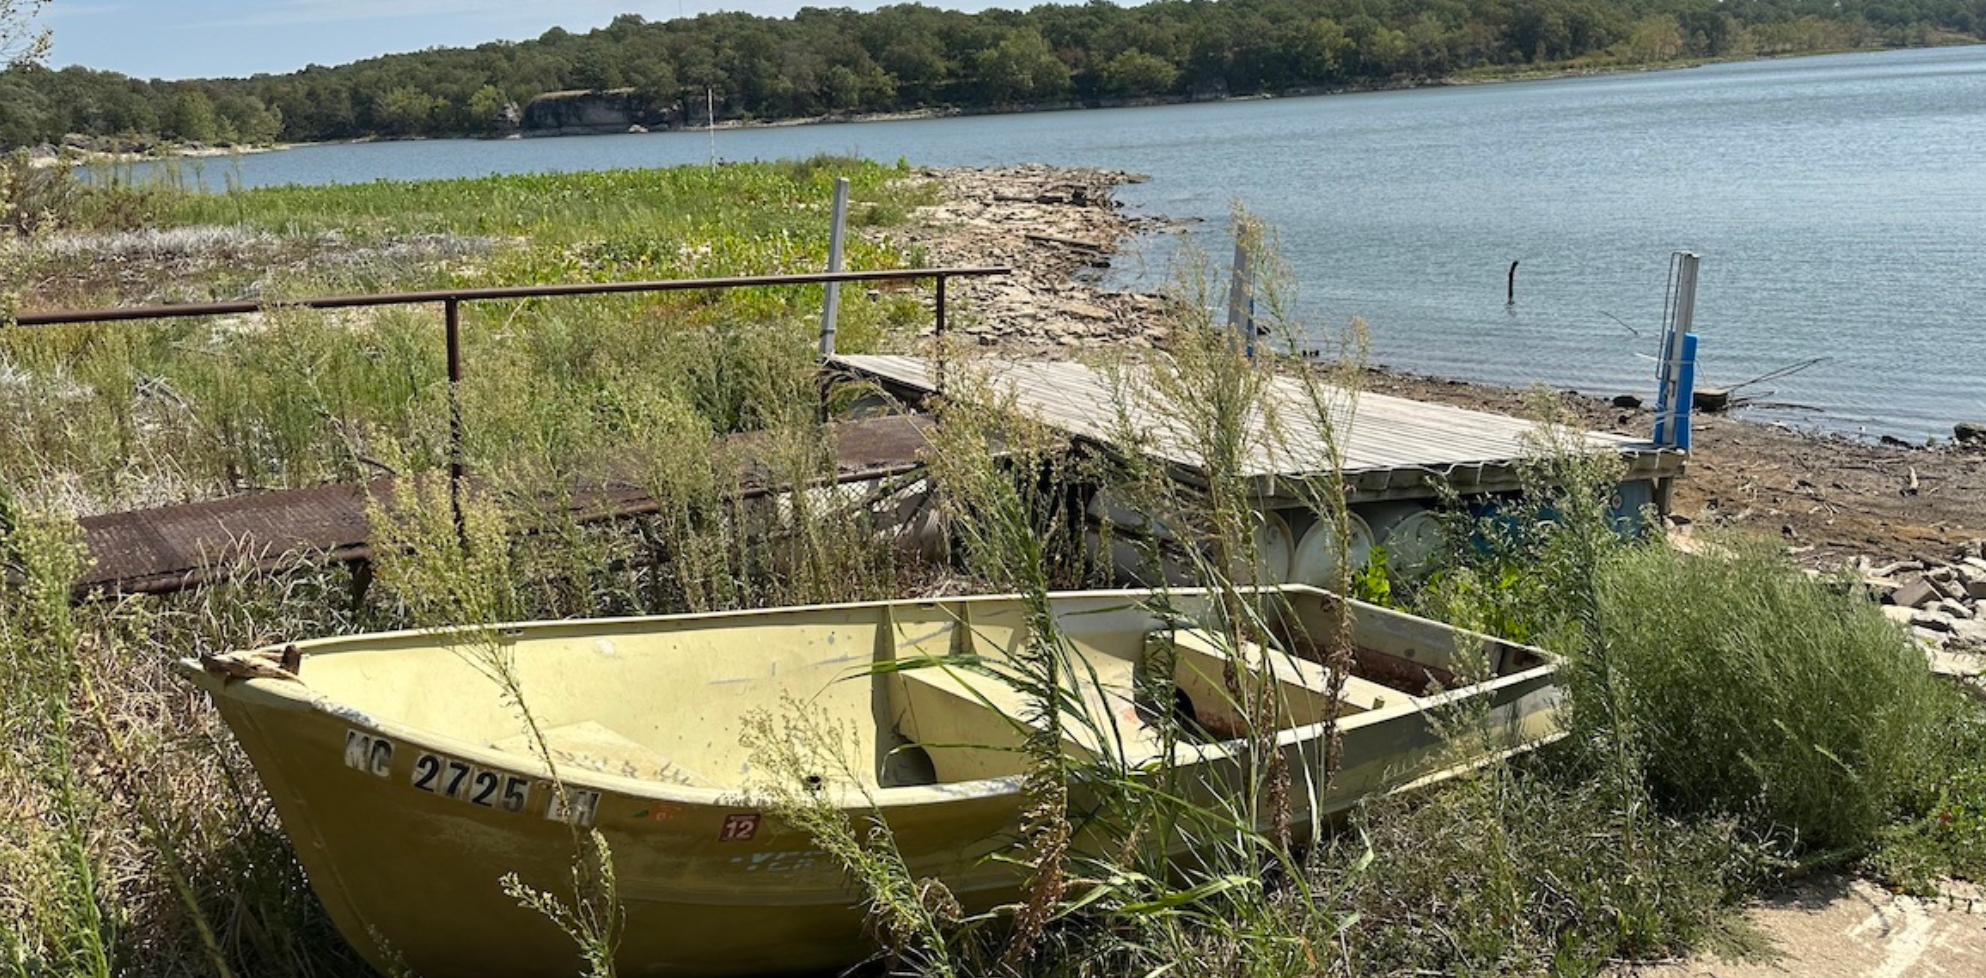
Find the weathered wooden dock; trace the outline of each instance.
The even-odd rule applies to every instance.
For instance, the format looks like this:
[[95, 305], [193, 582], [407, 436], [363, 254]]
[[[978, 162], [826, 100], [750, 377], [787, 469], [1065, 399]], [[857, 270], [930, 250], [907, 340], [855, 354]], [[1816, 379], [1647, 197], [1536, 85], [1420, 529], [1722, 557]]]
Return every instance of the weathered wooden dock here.
[[[1519, 462], [1537, 454], [1536, 422], [1369, 392], [1354, 397], [1333, 388], [1318, 388], [1315, 395], [1295, 378], [1278, 377], [1265, 395], [1267, 410], [1255, 412], [1242, 476], [1255, 484], [1257, 496], [1267, 505], [1298, 502], [1293, 483], [1341, 470], [1349, 504], [1433, 498], [1439, 482], [1464, 495], [1520, 490]], [[1112, 377], [1076, 361], [980, 361], [969, 367], [1002, 394], [1011, 394], [1016, 409], [1077, 439], [1114, 451], [1122, 416], [1143, 439], [1145, 450], [1168, 465], [1177, 479], [1203, 480], [1205, 459], [1178, 411], [1162, 400], [1155, 386], [1130, 375], [1132, 396], [1114, 395]], [[938, 370], [933, 361], [909, 356], [839, 356], [830, 365], [875, 382], [904, 401], [916, 402], [939, 390]], [[1584, 431], [1580, 436], [1586, 448], [1618, 454], [1626, 465], [1623, 486], [1648, 488], [1682, 473], [1685, 455], [1673, 449], [1624, 435]], [[1341, 469], [1329, 450], [1324, 426], [1327, 420], [1343, 457]]]
[[[1296, 483], [1334, 469], [1316, 403], [1322, 401], [1342, 455], [1347, 501], [1354, 505], [1402, 500], [1432, 500], [1440, 483], [1465, 496], [1520, 489], [1519, 463], [1534, 452], [1534, 423], [1505, 416], [1365, 392], [1355, 399], [1328, 389], [1317, 399], [1293, 378], [1279, 378], [1266, 398], [1276, 423], [1259, 414], [1241, 476], [1252, 481], [1267, 510], [1302, 504]], [[81, 521], [93, 565], [79, 588], [86, 593], [163, 593], [216, 581], [243, 570], [268, 570], [305, 553], [327, 561], [364, 561], [373, 555], [366, 515], [369, 498], [390, 498], [390, 480], [245, 494], [221, 500], [88, 517]], [[1104, 451], [1117, 451], [1119, 409], [1109, 378], [1084, 364], [1063, 361], [979, 361], [972, 368], [1013, 398], [1018, 409]], [[929, 416], [899, 413], [836, 424], [839, 481], [866, 481], [914, 471], [931, 423]], [[1140, 391], [1121, 407], [1147, 450], [1188, 482], [1204, 480], [1205, 458], [1179, 418], [1147, 385], [1132, 385]], [[1626, 464], [1622, 493], [1637, 505], [1655, 498], [1659, 484], [1682, 473], [1684, 455], [1671, 449], [1626, 436], [1588, 431], [1580, 436], [1587, 447], [1617, 453]], [[829, 368], [870, 380], [907, 403], [916, 403], [939, 389], [933, 362], [906, 356], [843, 356], [830, 359]], [[588, 522], [654, 513], [657, 505], [638, 485], [609, 481], [572, 496], [573, 518]], [[749, 461], [740, 476], [746, 498], [781, 490], [755, 478]]]

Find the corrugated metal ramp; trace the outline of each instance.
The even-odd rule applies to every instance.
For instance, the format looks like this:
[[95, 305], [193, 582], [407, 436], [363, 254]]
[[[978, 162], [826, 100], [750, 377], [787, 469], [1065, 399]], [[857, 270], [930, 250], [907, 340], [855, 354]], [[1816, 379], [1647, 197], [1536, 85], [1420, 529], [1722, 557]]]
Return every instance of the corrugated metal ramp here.
[[[1314, 394], [1295, 378], [1278, 376], [1253, 419], [1243, 476], [1258, 481], [1257, 493], [1270, 500], [1289, 492], [1277, 482], [1315, 477], [1334, 468], [1324, 433], [1326, 419], [1338, 438], [1349, 502], [1364, 502], [1432, 496], [1432, 482], [1443, 481], [1463, 493], [1507, 491], [1519, 488], [1516, 464], [1534, 451], [1536, 423], [1506, 416], [1363, 392], [1354, 401], [1341, 390], [1321, 386]], [[975, 360], [968, 369], [1014, 399], [1019, 410], [1074, 437], [1115, 449], [1126, 424], [1141, 438], [1148, 453], [1172, 465], [1180, 476], [1191, 479], [1205, 466], [1197, 438], [1166, 399], [1193, 395], [1189, 390], [1166, 394], [1133, 368], [1120, 379], [1078, 362]], [[922, 358], [902, 356], [840, 356], [833, 363], [853, 373], [876, 380], [899, 397], [920, 398], [938, 387], [933, 363]], [[1629, 467], [1623, 481], [1669, 478], [1682, 473], [1684, 456], [1644, 440], [1589, 431], [1582, 436], [1587, 446], [1620, 454]], [[1114, 387], [1133, 392], [1120, 397]], [[952, 365], [954, 379], [964, 372]]]
[[[366, 484], [341, 484], [247, 494], [211, 501], [86, 517], [79, 521], [93, 562], [78, 592], [165, 593], [221, 580], [240, 570], [270, 570], [301, 554], [331, 561], [365, 560], [372, 554], [367, 516], [367, 498], [391, 499], [391, 482], [383, 479]], [[850, 483], [905, 473], [919, 467], [918, 453], [927, 441], [928, 417], [890, 416], [833, 424], [837, 453], [837, 480]], [[603, 486], [572, 494], [569, 501], [574, 520], [588, 522], [655, 512], [657, 505], [637, 484], [611, 480]], [[751, 458], [754, 436], [742, 435], [730, 439], [741, 452], [741, 493], [746, 499], [781, 489], [767, 481]]]

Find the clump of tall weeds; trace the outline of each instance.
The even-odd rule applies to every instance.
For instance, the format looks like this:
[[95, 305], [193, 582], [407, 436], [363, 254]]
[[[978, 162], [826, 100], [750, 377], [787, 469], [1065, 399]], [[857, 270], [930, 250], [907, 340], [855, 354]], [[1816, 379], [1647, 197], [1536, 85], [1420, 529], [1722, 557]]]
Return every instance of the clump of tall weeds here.
[[[1286, 655], [1268, 625], [1275, 603], [1250, 587], [1281, 579], [1261, 570], [1258, 503], [1265, 487], [1243, 475], [1254, 456], [1279, 450], [1273, 356], [1252, 360], [1239, 340], [1199, 312], [1207, 301], [1180, 300], [1168, 350], [1144, 360], [1099, 363], [1111, 397], [1118, 450], [1105, 457], [1078, 454], [1013, 410], [995, 369], [951, 368], [930, 470], [967, 569], [998, 588], [1016, 590], [1029, 605], [1029, 637], [1006, 681], [1031, 699], [1028, 790], [1034, 804], [1017, 845], [1031, 878], [1025, 901], [1011, 915], [1005, 967], [1075, 973], [1142, 973], [1192, 959], [1225, 974], [1314, 974], [1347, 923], [1338, 898], [1309, 878], [1295, 841], [1317, 836], [1315, 821], [1294, 833], [1292, 788], [1300, 787], [1312, 814], [1329, 781], [1329, 753], [1321, 748], [1294, 772], [1275, 740], [1278, 688], [1269, 656]], [[1208, 736], [1186, 728], [1170, 710], [1151, 710], [1143, 719], [1163, 741], [1157, 762], [1132, 769], [1110, 759], [1075, 761], [1062, 744], [1068, 731], [1110, 743], [1110, 718], [1086, 716], [1082, 685], [1095, 682], [1057, 633], [1046, 590], [1057, 578], [1086, 580], [1108, 565], [1114, 531], [1134, 540], [1161, 583], [1149, 609], [1164, 619], [1183, 620], [1166, 593], [1171, 582], [1208, 587], [1211, 609], [1199, 622], [1225, 651], [1226, 706], [1245, 718], [1243, 777], [1213, 797], [1181, 780], [1172, 748]], [[1204, 483], [1186, 489], [1152, 456], [1183, 447], [1203, 459]], [[1090, 526], [1084, 514], [1098, 489], [1133, 515], [1128, 527]], [[1143, 671], [1138, 693], [1147, 702], [1174, 703], [1170, 670], [1161, 659]], [[1348, 416], [1347, 398], [1317, 391], [1315, 423], [1331, 431]], [[1291, 501], [1344, 517], [1342, 488], [1320, 485]], [[1341, 635], [1312, 636], [1333, 660], [1350, 652]], [[1073, 824], [1067, 810], [1077, 794], [1084, 800], [1082, 820]], [[1243, 222], [1258, 255], [1263, 229]], [[1210, 279], [1188, 280], [1204, 299]]]
[[1048, 601], [1052, 571], [1050, 546], [1067, 515], [1053, 467], [1062, 455], [1055, 436], [1011, 410], [1001, 411], [991, 393], [978, 399], [962, 396], [940, 404], [937, 432], [929, 457], [930, 470], [969, 568], [996, 588], [1018, 591], [1026, 607], [1027, 634], [1012, 659], [1015, 683], [1033, 698], [1023, 750], [1030, 762], [1022, 787], [1028, 805], [1023, 820], [1025, 847], [1021, 859], [1029, 876], [1021, 903], [1013, 912], [1013, 935], [1000, 964], [1011, 969], [1029, 959], [1068, 890], [1068, 854], [1074, 833], [1069, 814], [1069, 793], [1074, 764], [1062, 749], [1068, 705], [1080, 682]]
[[1953, 765], [1954, 738], [1970, 705], [1926, 669], [1923, 653], [1871, 603], [1807, 576], [1759, 544], [1732, 541], [1725, 556], [1690, 557], [1659, 548], [1639, 548], [1611, 563], [1598, 581], [1608, 653], [1636, 752], [1651, 789], [1669, 811], [1739, 817], [1793, 849], [1827, 861], [1866, 852], [1885, 825], [1932, 810], [1940, 777]]
[[[391, 500], [372, 499], [369, 513], [381, 587], [398, 596], [418, 624], [446, 629], [446, 640], [457, 656], [487, 679], [517, 718], [549, 776], [555, 812], [577, 810], [517, 669], [514, 646], [502, 639], [499, 626], [516, 619], [522, 607], [512, 568], [512, 548], [502, 510], [492, 502], [432, 474], [397, 481]], [[566, 818], [572, 849], [569, 893], [555, 893], [528, 884], [512, 872], [495, 881], [522, 907], [546, 917], [575, 943], [592, 978], [610, 978], [618, 972], [615, 956], [623, 914], [611, 851], [603, 834]]]
[[118, 921], [105, 913], [109, 885], [103, 854], [90, 843], [103, 807], [79, 770], [76, 705], [84, 681], [79, 646], [83, 636], [69, 608], [69, 590], [83, 566], [73, 525], [24, 508], [11, 487], [0, 481], [0, 656], [0, 694], [7, 703], [3, 759], [6, 796], [20, 805], [6, 821], [0, 868], [10, 926], [0, 930], [0, 947], [17, 969], [108, 976]]
[[21, 503], [10, 489], [0, 490], [0, 667], [0, 692], [10, 705], [0, 777], [17, 815], [0, 825], [0, 875], [9, 921], [0, 944], [12, 973], [115, 974], [353, 973], [356, 960], [341, 950], [311, 898], [261, 793], [239, 783], [247, 767], [210, 712], [188, 698], [165, 668], [172, 658], [201, 648], [203, 635], [227, 627], [193, 604], [130, 599], [75, 603], [73, 589], [84, 565], [74, 522]]
[[807, 703], [788, 697], [782, 701], [778, 715], [760, 709], [746, 715], [740, 741], [750, 750], [752, 767], [759, 773], [750, 788], [752, 797], [786, 823], [799, 829], [839, 865], [863, 895], [878, 944], [888, 952], [893, 967], [940, 978], [984, 972], [987, 964], [968, 929], [958, 900], [940, 879], [914, 877], [904, 862], [886, 818], [850, 760], [861, 755], [860, 739], [851, 725], [825, 715]]

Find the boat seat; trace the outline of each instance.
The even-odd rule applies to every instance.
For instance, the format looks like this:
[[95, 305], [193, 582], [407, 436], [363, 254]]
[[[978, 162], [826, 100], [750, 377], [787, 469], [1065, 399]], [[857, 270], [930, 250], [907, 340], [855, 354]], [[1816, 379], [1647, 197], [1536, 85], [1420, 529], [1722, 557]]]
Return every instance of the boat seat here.
[[[949, 666], [934, 664], [897, 671], [901, 683], [895, 718], [898, 730], [928, 752], [940, 783], [1020, 775], [1028, 769], [1029, 760], [1023, 749], [1026, 739], [1042, 726], [1035, 716], [1039, 706], [1027, 694], [994, 677]], [[1162, 736], [1143, 722], [1133, 700], [1135, 663], [1111, 655], [1072, 656], [1079, 671], [1075, 682], [1088, 724], [1064, 711], [1062, 727], [1064, 752], [1089, 761], [1121, 756], [1127, 766], [1140, 767], [1163, 754]], [[1086, 660], [1095, 671], [1094, 682], [1082, 665]]]
[[[1346, 675], [1335, 710], [1330, 693], [1333, 671], [1323, 665], [1280, 652], [1269, 651], [1254, 642], [1242, 642], [1236, 664], [1253, 674], [1259, 671], [1265, 657], [1280, 692], [1278, 727], [1299, 727], [1404, 701], [1406, 695], [1357, 676]], [[1147, 636], [1147, 656], [1161, 655], [1169, 643], [1174, 655], [1174, 683], [1190, 699], [1199, 722], [1217, 736], [1237, 736], [1248, 727], [1228, 690], [1223, 674], [1227, 660], [1221, 640], [1202, 628], [1180, 628], [1154, 632]]]
[[[653, 750], [595, 721], [590, 720], [541, 730], [555, 765], [683, 786], [714, 786], [712, 782], [670, 760]], [[529, 732], [492, 743], [492, 747], [509, 753], [537, 757], [537, 747]]]

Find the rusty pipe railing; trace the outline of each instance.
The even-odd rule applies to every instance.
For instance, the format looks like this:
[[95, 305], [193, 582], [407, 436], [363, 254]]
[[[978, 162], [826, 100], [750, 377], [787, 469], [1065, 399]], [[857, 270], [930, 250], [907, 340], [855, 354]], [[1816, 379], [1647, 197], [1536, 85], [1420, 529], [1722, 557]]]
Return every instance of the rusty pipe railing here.
[[17, 313], [10, 322], [16, 326], [40, 326], [230, 315], [293, 309], [323, 309], [440, 303], [443, 307], [449, 401], [451, 507], [459, 533], [464, 531], [461, 491], [465, 470], [460, 393], [462, 370], [460, 335], [460, 305], [466, 302], [836, 283], [847, 282], [935, 280], [934, 328], [941, 341], [947, 325], [946, 285], [949, 278], [1005, 275], [1012, 270], [1003, 266], [965, 266], [961, 267], [855, 271], [684, 279], [532, 285], [379, 293], [272, 300], [193, 303]]

